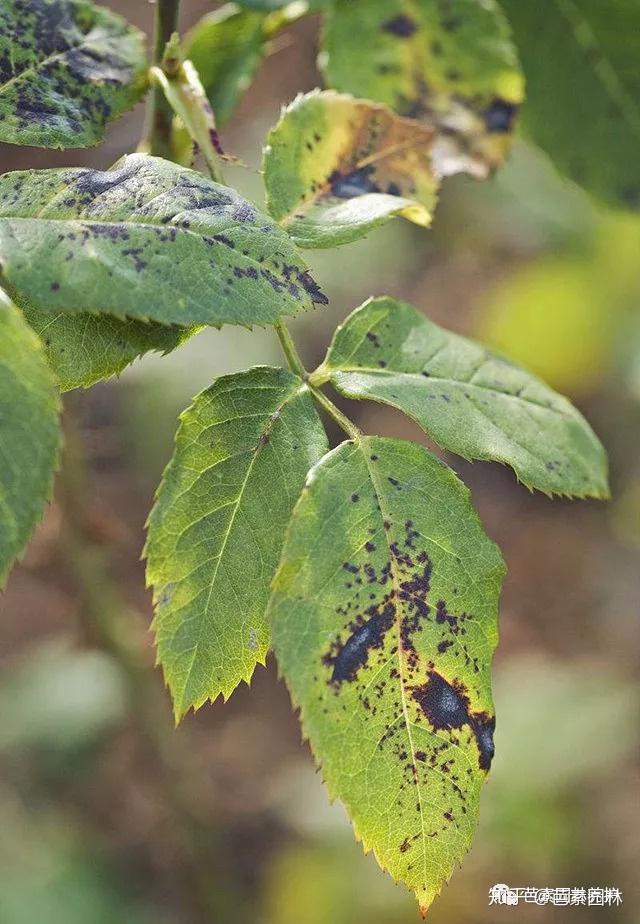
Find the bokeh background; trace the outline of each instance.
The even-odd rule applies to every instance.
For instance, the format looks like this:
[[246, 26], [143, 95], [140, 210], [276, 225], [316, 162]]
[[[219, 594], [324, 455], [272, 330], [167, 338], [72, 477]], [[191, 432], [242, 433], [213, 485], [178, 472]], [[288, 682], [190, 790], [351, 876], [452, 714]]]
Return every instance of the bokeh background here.
[[[413, 899], [361, 853], [342, 808], [328, 800], [272, 661], [230, 699], [189, 716], [175, 732], [148, 630], [151, 611], [140, 558], [144, 522], [160, 473], [170, 456], [177, 415], [215, 375], [281, 359], [271, 331], [205, 331], [169, 357], [145, 357], [116, 380], [67, 396], [68, 455], [52, 505], [0, 602], [0, 923], [9, 924], [402, 924], [418, 920]], [[388, 294], [410, 300], [440, 323], [496, 346], [571, 396], [595, 427], [611, 454], [612, 503], [567, 501], [529, 494], [504, 467], [445, 458], [469, 484], [488, 532], [502, 547], [508, 564], [495, 669], [497, 754], [483, 799], [482, 818], [472, 851], [428, 916], [439, 924], [637, 921], [640, 812], [638, 777], [638, 606], [640, 595], [640, 218], [605, 210], [556, 174], [544, 155], [520, 139], [506, 168], [484, 185], [461, 177], [446, 182], [432, 232], [395, 220], [366, 240], [307, 256], [331, 303], [291, 325], [309, 366], [320, 360], [334, 326], [370, 294]], [[260, 203], [260, 148], [283, 103], [321, 83], [316, 69], [317, 23], [312, 17], [281, 35], [223, 135], [224, 147], [244, 163], [226, 170], [227, 181]], [[625, 895], [621, 908], [488, 907], [487, 890], [498, 881], [520, 886], [618, 886]], [[105, 167], [137, 144], [144, 115], [141, 107], [111, 127], [105, 144], [94, 150], [53, 153], [0, 145], [1, 169], [88, 164]], [[348, 408], [363, 429], [425, 441], [423, 434], [396, 413], [375, 405]], [[147, 2], [108, 3], [148, 30], [154, 12]], [[185, 28], [212, 5], [185, 0]]]

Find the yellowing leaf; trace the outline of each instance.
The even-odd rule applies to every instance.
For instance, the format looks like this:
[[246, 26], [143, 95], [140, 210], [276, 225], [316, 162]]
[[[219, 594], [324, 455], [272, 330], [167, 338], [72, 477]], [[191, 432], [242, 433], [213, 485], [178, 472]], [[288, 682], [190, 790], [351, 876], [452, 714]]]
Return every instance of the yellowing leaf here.
[[414, 891], [424, 912], [469, 848], [478, 815], [480, 791], [493, 757], [494, 714], [490, 689], [490, 664], [497, 637], [497, 605], [504, 568], [498, 548], [485, 536], [466, 489], [454, 473], [419, 445], [398, 440], [369, 437], [340, 445], [314, 468], [292, 516], [269, 608], [276, 657], [331, 795], [342, 799], [365, 850], [373, 850], [381, 866]]
[[263, 162], [268, 210], [289, 232], [292, 238], [302, 247], [327, 247], [355, 240], [395, 215], [400, 215], [425, 227], [430, 223], [438, 185], [431, 164], [432, 132], [414, 122], [396, 116], [384, 107], [336, 93], [315, 91], [299, 98], [285, 109], [279, 122], [270, 132]]
[[493, 0], [336, 0], [328, 15], [321, 59], [329, 86], [383, 103], [403, 116], [416, 119], [438, 130], [433, 154], [435, 167], [441, 176], [464, 171], [482, 178], [502, 162], [510, 144], [514, 118], [523, 96], [523, 82], [506, 18]]

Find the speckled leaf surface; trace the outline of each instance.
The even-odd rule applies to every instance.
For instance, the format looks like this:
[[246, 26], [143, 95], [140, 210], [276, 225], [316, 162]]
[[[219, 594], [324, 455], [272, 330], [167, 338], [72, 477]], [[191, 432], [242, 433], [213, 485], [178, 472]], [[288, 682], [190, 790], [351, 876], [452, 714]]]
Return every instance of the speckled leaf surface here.
[[216, 122], [220, 127], [228, 119], [242, 94], [248, 87], [262, 60], [265, 47], [265, 37], [264, 30], [265, 14], [258, 11], [239, 9], [236, 4], [227, 4], [219, 9], [204, 16], [185, 36], [183, 44], [185, 56], [191, 60], [196, 68], [215, 114]]
[[375, 400], [398, 408], [417, 422], [440, 446], [468, 459], [494, 460], [510, 465], [524, 484], [548, 493], [600, 497], [608, 496], [607, 463], [603, 447], [582, 415], [565, 399], [532, 374], [474, 342], [437, 326], [408, 304], [389, 298], [371, 299], [353, 313], [337, 331], [324, 362], [313, 378], [318, 381], [329, 380], [340, 393], [351, 398]]
[[640, 32], [640, 5], [634, 0], [618, 0], [614, 3], [603, 3], [598, 0], [558, 0], [541, 6], [519, 0], [503, 0], [502, 5], [511, 23], [527, 79], [527, 98], [522, 115], [526, 133], [549, 154], [559, 169], [590, 191], [611, 204], [640, 210], [640, 58], [638, 54], [638, 36]]
[[74, 315], [63, 312], [49, 312], [36, 309], [25, 303], [20, 306], [31, 327], [40, 336], [48, 363], [54, 374], [59, 388], [64, 391], [80, 387], [87, 387], [118, 374], [136, 359], [151, 351], [168, 353], [184, 342], [195, 330], [129, 320], [121, 320], [108, 316], [84, 314]]
[[336, 0], [328, 14], [322, 59], [328, 86], [388, 105], [401, 115], [416, 118], [440, 129], [434, 149], [434, 164], [442, 176], [463, 171], [482, 178], [502, 162], [510, 144], [514, 116], [523, 96], [523, 81], [506, 18], [493, 0]]
[[0, 292], [0, 587], [4, 584], [9, 570], [15, 559], [21, 555], [50, 495], [60, 442], [58, 393], [38, 339], [17, 309]]
[[263, 663], [270, 640], [265, 614], [271, 581], [278, 562], [286, 528], [308, 472], [327, 450], [327, 440], [306, 384], [284, 369], [259, 367], [243, 373], [222, 377], [197, 398], [183, 415], [173, 458], [165, 473], [148, 523], [147, 577], [154, 590], [156, 649], [173, 699], [176, 719], [222, 694], [226, 698], [241, 681], [249, 681], [256, 664]]
[[366, 850], [373, 850], [381, 866], [414, 891], [424, 912], [469, 848], [478, 815], [480, 791], [493, 757], [494, 714], [490, 686], [491, 657], [496, 644], [498, 599], [504, 568], [499, 551], [483, 531], [466, 489], [453, 472], [420, 446], [395, 439], [370, 437], [344, 443], [317, 464], [295, 509], [276, 577], [269, 612], [276, 656], [331, 795], [343, 801]]
[[0, 6], [0, 141], [44, 147], [73, 148], [91, 146], [101, 141], [107, 122], [134, 106], [144, 93], [146, 86], [146, 56], [144, 35], [111, 11], [82, 0], [4, 0]]
[[0, 177], [0, 260], [5, 285], [42, 310], [108, 314], [177, 325], [270, 324], [284, 315], [293, 315], [315, 303], [326, 303], [293, 243], [280, 227], [230, 188], [214, 183], [196, 172], [146, 154], [127, 155], [105, 172], [85, 168], [14, 172]]
[[269, 134], [263, 164], [268, 210], [289, 232], [296, 243], [303, 247], [329, 247], [355, 240], [394, 216], [401, 215], [423, 226], [430, 224], [438, 183], [432, 170], [431, 155], [433, 132], [410, 120], [399, 118], [384, 107], [346, 95], [315, 91], [298, 98], [285, 109], [279, 122]]

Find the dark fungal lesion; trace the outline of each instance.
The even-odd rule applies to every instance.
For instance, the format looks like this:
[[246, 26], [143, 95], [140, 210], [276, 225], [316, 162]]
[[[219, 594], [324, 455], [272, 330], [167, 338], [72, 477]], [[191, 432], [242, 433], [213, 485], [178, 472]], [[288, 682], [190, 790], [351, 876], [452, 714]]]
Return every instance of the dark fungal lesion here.
[[467, 725], [475, 737], [479, 754], [479, 767], [484, 770], [489, 770], [494, 753], [493, 733], [495, 729], [495, 718], [484, 712], [472, 712], [466, 689], [460, 681], [449, 682], [440, 674], [434, 670], [429, 670], [426, 683], [413, 687], [411, 694], [434, 729], [450, 731]]
[[382, 30], [387, 33], [401, 39], [409, 39], [418, 29], [418, 25], [413, 18], [406, 14], [400, 14], [387, 20], [382, 25]]
[[[436, 662], [454, 672], [457, 666], [475, 674], [480, 672], [479, 660], [467, 643], [467, 625], [472, 616], [466, 613], [454, 613], [443, 599], [432, 600], [433, 563], [413, 522], [408, 518], [399, 530], [388, 520], [383, 521], [389, 555], [387, 560], [367, 554], [342, 563], [346, 589], [350, 592], [347, 602], [336, 609], [336, 616], [347, 620], [343, 630], [331, 643], [322, 657], [327, 683], [336, 695], [355, 682], [359, 691], [362, 671], [369, 677], [378, 669], [381, 678], [374, 684], [366, 684], [358, 694], [361, 705], [372, 717], [391, 703], [385, 732], [377, 745], [381, 750], [396, 738], [402, 713], [401, 696], [393, 701], [388, 692], [402, 684], [419, 711], [417, 721], [424, 718], [434, 730], [452, 733], [452, 743], [457, 741], [457, 732], [467, 726], [478, 747], [478, 767], [488, 771], [493, 755], [493, 734], [495, 719], [489, 713], [471, 711], [468, 691], [458, 679], [449, 681], [436, 668]], [[405, 763], [408, 776], [415, 776], [417, 765], [425, 763], [430, 768], [437, 767], [439, 750], [447, 747], [447, 743], [414, 753], [413, 762], [396, 754]], [[416, 635], [429, 632], [429, 642], [433, 639], [432, 660], [417, 651]], [[361, 546], [365, 553], [374, 553], [379, 542], [369, 539]], [[446, 763], [439, 771], [447, 775], [451, 769]], [[451, 786], [460, 788], [453, 776]], [[401, 666], [395, 656], [400, 650]]]

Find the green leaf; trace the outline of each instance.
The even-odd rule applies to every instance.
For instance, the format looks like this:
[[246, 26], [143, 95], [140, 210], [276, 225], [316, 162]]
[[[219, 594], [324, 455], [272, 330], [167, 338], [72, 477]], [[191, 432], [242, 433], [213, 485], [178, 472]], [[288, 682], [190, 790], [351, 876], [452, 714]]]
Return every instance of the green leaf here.
[[288, 236], [271, 220], [229, 188], [212, 182], [196, 172], [142, 153], [124, 157], [105, 173], [88, 168], [15, 172], [0, 177], [0, 263], [5, 286], [41, 310], [76, 313], [101, 313], [178, 325], [267, 324], [327, 300], [308, 273], [306, 265]]
[[492, 732], [495, 724], [490, 685], [490, 664], [497, 637], [497, 608], [504, 567], [498, 548], [485, 536], [466, 489], [453, 472], [420, 446], [395, 439], [370, 437], [340, 445], [313, 469], [293, 515], [276, 577], [269, 611], [277, 659], [332, 797], [342, 799], [366, 851], [372, 849], [381, 866], [414, 891], [424, 912], [469, 848], [477, 817], [480, 790], [493, 756]]
[[638, 210], [640, 206], [640, 161], [637, 154], [640, 141], [640, 68], [637, 37], [640, 31], [640, 6], [633, 0], [604, 4], [596, 0], [557, 0], [541, 7], [521, 0], [501, 0], [513, 29], [527, 79], [527, 100], [523, 110], [523, 125], [529, 136], [549, 154], [559, 169], [588, 190], [612, 204]]
[[41, 311], [25, 303], [20, 306], [31, 327], [41, 338], [48, 363], [55, 375], [59, 389], [66, 391], [79, 387], [87, 387], [118, 374], [137, 358], [151, 351], [167, 353], [179, 346], [195, 332], [196, 328], [188, 329], [130, 320], [121, 320], [108, 316], [96, 316], [88, 314], [71, 315], [67, 313]]
[[478, 344], [439, 327], [408, 304], [386, 297], [370, 300], [352, 313], [337, 331], [324, 362], [311, 379], [316, 383], [329, 380], [340, 393], [351, 398], [375, 400], [398, 408], [418, 423], [440, 446], [468, 459], [496, 460], [510, 465], [525, 485], [545, 492], [579, 496], [608, 497], [606, 456], [602, 445], [579, 412], [538, 378]]
[[523, 94], [523, 82], [506, 19], [493, 0], [360, 0], [337, 0], [328, 13], [322, 61], [329, 86], [383, 103], [404, 116], [418, 119], [440, 129], [434, 151], [434, 164], [441, 176], [464, 171], [482, 178], [502, 162], [510, 144], [513, 121]]
[[432, 132], [412, 121], [397, 117], [385, 107], [331, 92], [314, 91], [298, 98], [285, 109], [279, 122], [270, 132], [263, 162], [268, 211], [287, 229], [296, 243], [303, 247], [329, 247], [355, 240], [394, 216], [401, 215], [423, 226], [429, 225], [438, 187], [431, 165]]
[[59, 450], [60, 432], [58, 423], [59, 397], [37, 337], [29, 327], [18, 310], [0, 294], [0, 587], [4, 584], [10, 567], [23, 551], [50, 495]]
[[239, 9], [236, 4], [227, 4], [219, 9], [204, 16], [185, 36], [183, 45], [185, 56], [192, 61], [197, 70], [214, 112], [218, 127], [227, 121], [245, 90], [250, 84], [263, 58], [265, 37], [264, 31], [265, 13]]
[[222, 377], [199, 396], [184, 414], [177, 436], [175, 453], [165, 473], [150, 519], [146, 550], [148, 582], [153, 585], [158, 659], [172, 695], [176, 719], [222, 694], [225, 700], [242, 680], [248, 682], [257, 663], [263, 663], [270, 641], [265, 614], [271, 581], [277, 565], [286, 527], [308, 472], [327, 450], [327, 441], [307, 386], [297, 377], [282, 369], [259, 367], [243, 373]]
[[4, 0], [0, 8], [0, 141], [41, 147], [74, 148], [94, 145], [102, 139], [106, 124], [134, 106], [146, 89], [145, 36], [109, 10], [81, 0]]

